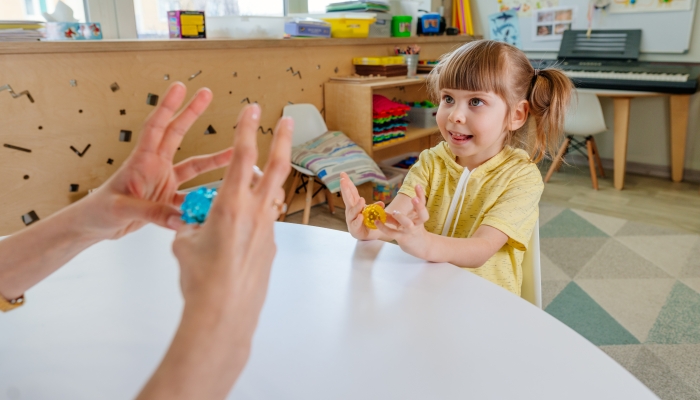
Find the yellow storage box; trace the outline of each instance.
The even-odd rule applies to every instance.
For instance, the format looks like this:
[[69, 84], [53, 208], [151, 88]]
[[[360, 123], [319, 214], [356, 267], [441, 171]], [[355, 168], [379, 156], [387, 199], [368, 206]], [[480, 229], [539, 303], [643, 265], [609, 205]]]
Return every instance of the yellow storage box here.
[[392, 56], [390, 57], [359, 57], [353, 58], [353, 64], [356, 65], [400, 65], [405, 63], [405, 60], [403, 56]]
[[323, 15], [320, 19], [327, 21], [331, 24], [331, 37], [336, 38], [368, 38], [370, 25], [376, 21], [375, 15], [371, 13], [367, 14], [355, 13], [333, 13]]

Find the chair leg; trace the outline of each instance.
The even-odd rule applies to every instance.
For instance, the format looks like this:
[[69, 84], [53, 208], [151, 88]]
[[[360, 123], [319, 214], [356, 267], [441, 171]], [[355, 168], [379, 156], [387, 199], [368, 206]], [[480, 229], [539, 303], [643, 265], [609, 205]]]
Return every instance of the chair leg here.
[[287, 206], [287, 211], [280, 216], [278, 220], [282, 223], [286, 217], [292, 201], [294, 197], [297, 186], [301, 177], [301, 173], [296, 170], [293, 170], [292, 173], [293, 178], [292, 183], [288, 192], [285, 202]]
[[567, 137], [562, 144], [557, 154], [553, 160], [549, 170], [545, 177], [544, 182], [548, 182], [555, 171], [558, 167], [561, 162], [564, 155], [570, 143], [571, 139]]
[[310, 216], [310, 210], [312, 202], [313, 194], [313, 185], [315, 178], [313, 177], [309, 177], [306, 187], [306, 199], [305, 206], [303, 214], [302, 222], [304, 225], [308, 225]]
[[325, 194], [327, 203], [331, 214], [335, 214], [335, 207], [333, 201], [333, 195], [328, 188], [325, 188]]
[[597, 147], [596, 143], [593, 137], [591, 137], [591, 140], [594, 153], [596, 162], [598, 166], [598, 167], [601, 177], [605, 178], [605, 175], [602, 164]]
[[595, 164], [595, 157], [593, 151], [593, 145], [591, 140], [587, 137], [586, 143], [588, 154], [589, 167], [593, 186], [594, 190], [598, 190], [598, 185], [596, 169]]

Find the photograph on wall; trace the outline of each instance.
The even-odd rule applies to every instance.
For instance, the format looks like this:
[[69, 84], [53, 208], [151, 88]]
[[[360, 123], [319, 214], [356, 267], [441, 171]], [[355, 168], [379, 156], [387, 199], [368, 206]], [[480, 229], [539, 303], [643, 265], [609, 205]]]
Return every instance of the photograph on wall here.
[[488, 16], [489, 22], [490, 39], [507, 43], [516, 47], [522, 49], [522, 45], [519, 30], [519, 23], [517, 13], [514, 9], [509, 11], [496, 13]]
[[543, 9], [533, 11], [533, 41], [561, 40], [564, 31], [571, 29], [573, 19], [575, 13], [575, 9], [571, 7], [555, 7]]

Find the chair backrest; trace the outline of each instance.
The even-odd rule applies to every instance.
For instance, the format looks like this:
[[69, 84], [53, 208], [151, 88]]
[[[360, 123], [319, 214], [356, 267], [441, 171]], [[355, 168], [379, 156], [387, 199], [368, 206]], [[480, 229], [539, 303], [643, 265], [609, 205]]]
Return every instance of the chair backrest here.
[[565, 123], [564, 130], [567, 134], [588, 136], [601, 133], [607, 130], [601, 105], [597, 96], [593, 93], [577, 92], [577, 95], [572, 96], [572, 100], [568, 111], [565, 117]]
[[531, 238], [527, 250], [524, 255], [522, 266], [523, 279], [521, 291], [521, 297], [539, 308], [542, 308], [541, 272], [540, 257], [539, 228], [539, 221], [537, 221]]
[[322, 116], [316, 107], [311, 104], [292, 104], [284, 107], [283, 112], [283, 116], [290, 116], [294, 121], [294, 131], [292, 141], [292, 146], [296, 146], [302, 144], [323, 134], [328, 131], [326, 124]]

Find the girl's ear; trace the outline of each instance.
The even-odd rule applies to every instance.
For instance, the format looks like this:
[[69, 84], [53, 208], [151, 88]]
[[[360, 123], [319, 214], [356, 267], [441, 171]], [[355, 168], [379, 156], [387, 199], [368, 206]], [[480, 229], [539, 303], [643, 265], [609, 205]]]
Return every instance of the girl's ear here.
[[521, 100], [512, 111], [511, 116], [509, 130], [511, 131], [515, 131], [522, 127], [526, 122], [528, 118], [529, 114], [529, 103], [525, 100]]

